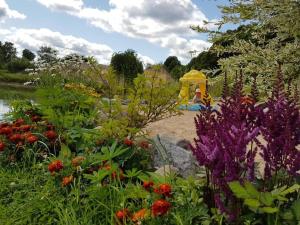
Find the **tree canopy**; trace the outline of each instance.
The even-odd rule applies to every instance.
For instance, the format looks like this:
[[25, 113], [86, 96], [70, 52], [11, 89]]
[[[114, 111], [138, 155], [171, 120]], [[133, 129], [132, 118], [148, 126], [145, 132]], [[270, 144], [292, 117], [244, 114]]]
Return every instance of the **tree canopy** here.
[[35, 54], [31, 51], [28, 49], [24, 49], [22, 52], [22, 58], [28, 59], [29, 61], [33, 61], [35, 58]]
[[132, 82], [135, 77], [139, 74], [143, 73], [143, 65], [139, 58], [138, 59], [137, 53], [133, 50], [129, 49], [124, 52], [116, 53], [113, 54], [110, 64], [119, 76], [124, 76], [124, 79], [130, 82]]

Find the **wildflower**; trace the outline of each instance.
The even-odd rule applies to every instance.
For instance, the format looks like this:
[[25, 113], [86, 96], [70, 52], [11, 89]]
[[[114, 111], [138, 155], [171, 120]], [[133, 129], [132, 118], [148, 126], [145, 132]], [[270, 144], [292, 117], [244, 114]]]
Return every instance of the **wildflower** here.
[[145, 141], [141, 141], [139, 144], [140, 147], [144, 149], [148, 149], [150, 146], [149, 142], [144, 140]]
[[9, 126], [5, 127], [4, 127], [0, 129], [0, 134], [3, 134], [8, 136], [12, 134], [13, 133], [13, 129]]
[[0, 152], [4, 151], [5, 146], [4, 142], [0, 142]]
[[52, 140], [56, 138], [57, 136], [56, 132], [52, 130], [48, 130], [50, 131], [47, 131], [43, 134], [50, 140]]
[[[124, 178], [124, 174], [122, 170], [123, 169], [119, 169], [119, 170], [118, 174], [116, 171], [112, 171], [111, 176], [112, 179], [116, 179], [119, 178], [121, 180], [125, 179]], [[103, 168], [108, 171], [111, 171], [112, 170], [111, 166], [107, 164], [106, 166], [105, 164]], [[102, 169], [102, 167], [99, 168]]]
[[127, 138], [125, 138], [124, 143], [124, 144], [128, 146], [132, 146], [133, 145], [133, 141]]
[[26, 132], [30, 130], [31, 128], [31, 126], [29, 125], [21, 125], [20, 130], [24, 132]]
[[147, 190], [149, 191], [150, 188], [153, 187], [154, 183], [151, 181], [144, 181], [143, 183], [143, 187]]
[[34, 135], [31, 135], [27, 137], [27, 141], [31, 144], [32, 144], [38, 141], [38, 137]]
[[144, 217], [146, 217], [148, 212], [147, 209], [144, 208], [136, 212], [132, 215], [131, 219], [133, 222], [137, 222], [142, 220], [146, 218]]
[[31, 117], [32, 122], [37, 122], [41, 120], [40, 116], [36, 115], [35, 115]]
[[122, 221], [126, 219], [129, 215], [129, 213], [128, 209], [122, 209], [124, 210], [120, 210], [115, 213], [116, 217], [120, 220]]
[[55, 160], [53, 161], [48, 165], [48, 169], [51, 173], [56, 172], [58, 172], [63, 169], [64, 165], [63, 167], [63, 164], [61, 160]]
[[167, 201], [162, 199], [158, 199], [160, 200], [155, 201], [151, 207], [152, 212], [153, 216], [159, 216], [163, 215], [167, 213], [171, 206], [171, 205], [172, 204]]
[[78, 156], [74, 158], [73, 158], [71, 162], [74, 167], [76, 167], [80, 165], [85, 159], [86, 158], [82, 156]]
[[16, 143], [22, 140], [23, 138], [21, 134], [14, 134], [10, 136], [9, 139], [11, 142], [15, 142]]
[[70, 184], [73, 180], [73, 176], [71, 175], [69, 176], [67, 176], [63, 178], [62, 182], [62, 186], [64, 187]]
[[171, 186], [168, 184], [163, 184], [159, 185], [159, 187], [154, 189], [154, 192], [158, 194], [161, 194], [167, 197], [170, 197], [171, 195]]
[[25, 120], [24, 122], [24, 119], [20, 118], [16, 120], [14, 124], [16, 125], [14, 126], [22, 126], [20, 125], [24, 124]]

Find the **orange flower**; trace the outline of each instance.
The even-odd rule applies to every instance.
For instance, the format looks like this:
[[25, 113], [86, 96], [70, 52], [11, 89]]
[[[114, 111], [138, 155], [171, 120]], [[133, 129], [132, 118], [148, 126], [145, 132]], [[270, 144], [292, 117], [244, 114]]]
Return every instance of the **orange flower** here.
[[73, 176], [71, 175], [69, 176], [67, 176], [63, 178], [62, 182], [62, 186], [64, 187], [70, 184], [73, 180]]
[[163, 215], [167, 213], [171, 206], [171, 203], [167, 202], [166, 200], [160, 199], [156, 201], [155, 201], [152, 206], [151, 208], [153, 216], [159, 216]]
[[154, 192], [158, 194], [161, 194], [167, 197], [170, 197], [171, 195], [171, 186], [168, 184], [163, 184], [159, 185], [159, 187], [154, 189]]
[[29, 125], [23, 125], [20, 127], [21, 131], [26, 132], [30, 130], [31, 128], [31, 126]]
[[16, 120], [14, 124], [16, 125], [14, 126], [22, 126], [20, 125], [24, 124], [25, 120], [24, 122], [24, 119], [20, 118]]
[[133, 145], [133, 141], [127, 138], [124, 139], [124, 144], [128, 146], [132, 146]]
[[244, 105], [251, 105], [255, 103], [255, 102], [252, 98], [248, 96], [245, 96], [241, 98], [241, 103]]
[[122, 221], [126, 219], [129, 215], [129, 213], [128, 209], [122, 209], [124, 210], [120, 210], [115, 213], [115, 214], [117, 218], [118, 219]]
[[147, 190], [149, 191], [152, 186], [153, 188], [154, 183], [151, 181], [144, 181], [143, 183], [143, 187]]
[[38, 141], [38, 137], [34, 135], [31, 135], [27, 137], [27, 141], [31, 144], [32, 144]]
[[5, 145], [3, 142], [0, 142], [0, 152], [4, 151]]
[[52, 161], [48, 166], [48, 169], [51, 173], [56, 172], [57, 172], [63, 169], [64, 165], [63, 167], [63, 164], [61, 160], [56, 160]]
[[147, 209], [144, 208], [134, 213], [131, 218], [133, 222], [137, 222], [142, 220], [145, 219], [146, 215], [147, 217]]
[[14, 134], [9, 137], [10, 141], [17, 143], [18, 142], [22, 140], [23, 138], [21, 134]]
[[78, 156], [74, 158], [73, 158], [71, 162], [74, 167], [76, 167], [80, 165], [85, 159], [86, 158], [82, 156]]
[[9, 126], [7, 126], [0, 129], [0, 134], [3, 134], [8, 136], [12, 134], [13, 133], [13, 129]]
[[[116, 179], [119, 178], [121, 180], [125, 179], [124, 178], [124, 174], [122, 170], [123, 169], [119, 169], [118, 175], [116, 171], [112, 171], [111, 176], [112, 179]], [[110, 165], [109, 164], [105, 164], [103, 168], [108, 171], [111, 171], [112, 169]], [[102, 169], [102, 167], [98, 168], [101, 169]]]

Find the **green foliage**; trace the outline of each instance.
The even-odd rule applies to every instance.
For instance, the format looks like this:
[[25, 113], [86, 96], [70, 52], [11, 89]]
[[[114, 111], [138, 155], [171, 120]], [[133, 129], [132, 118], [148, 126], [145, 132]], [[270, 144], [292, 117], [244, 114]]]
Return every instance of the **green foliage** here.
[[16, 48], [15, 48], [13, 43], [9, 42], [5, 42], [5, 43], [0, 42], [0, 66], [7, 63], [11, 62], [15, 57], [16, 59], [16, 55], [17, 53]]
[[[218, 63], [218, 59], [217, 54], [211, 51], [203, 51], [196, 57], [191, 59], [191, 60], [187, 65], [186, 67], [188, 71], [192, 69], [201, 70], [214, 70], [219, 68]], [[218, 74], [214, 74], [215, 77]]]
[[141, 128], [147, 125], [147, 124], [178, 113], [176, 109], [176, 101], [178, 93], [178, 86], [176, 83], [170, 84], [160, 78], [156, 70], [151, 76], [139, 75], [134, 81], [134, 87], [130, 91], [129, 98], [130, 102], [128, 106], [127, 113], [128, 118], [130, 127], [134, 127]]
[[[300, 186], [299, 184], [295, 184], [290, 187], [284, 186], [274, 189], [270, 192], [260, 192], [253, 184], [246, 180], [242, 186], [239, 181], [229, 182], [229, 186], [231, 190], [237, 198], [243, 199], [245, 205], [253, 212], [259, 214], [269, 214], [267, 217], [267, 224], [282, 224], [278, 221], [296, 221], [300, 222], [299, 217], [300, 213], [295, 211], [299, 206], [299, 199], [291, 203], [289, 196], [295, 192], [299, 192]], [[290, 206], [286, 211], [287, 206]]]
[[22, 58], [24, 58], [30, 61], [33, 61], [35, 57], [35, 54], [28, 49], [24, 49], [22, 52]]
[[133, 50], [129, 49], [122, 53], [116, 53], [112, 56], [110, 64], [116, 72], [120, 78], [128, 82], [132, 82], [135, 77], [140, 73], [143, 73], [143, 66], [142, 62], [138, 59], [136, 52]]
[[49, 64], [56, 62], [58, 58], [57, 55], [58, 55], [58, 51], [49, 46], [41, 46], [39, 50], [37, 52], [38, 56], [38, 60], [42, 61], [46, 63], [51, 63]]
[[16, 58], [14, 59], [7, 64], [7, 68], [9, 72], [15, 73], [18, 72], [22, 72], [26, 69], [32, 67], [33, 67], [33, 66], [27, 58]]

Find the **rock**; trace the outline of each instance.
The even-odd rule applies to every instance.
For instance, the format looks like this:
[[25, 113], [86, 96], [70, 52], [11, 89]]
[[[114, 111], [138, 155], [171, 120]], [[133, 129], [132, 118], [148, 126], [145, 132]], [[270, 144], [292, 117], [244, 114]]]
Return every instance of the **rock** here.
[[166, 176], [171, 174], [175, 174], [173, 173], [177, 174], [179, 170], [178, 168], [174, 167], [171, 165], [165, 165], [161, 167], [156, 170], [155, 173], [160, 175], [162, 176]]
[[169, 137], [165, 136], [157, 136], [154, 138], [154, 142], [153, 151], [154, 167], [159, 168], [168, 165], [170, 165], [174, 167], [178, 170], [178, 174], [184, 177], [188, 177], [188, 176], [196, 174], [198, 168], [196, 164], [196, 161], [191, 151], [188, 151], [181, 147], [177, 145], [178, 141], [174, 138]]
[[191, 145], [190, 147], [191, 143], [191, 142], [185, 139], [181, 139], [183, 140], [179, 140], [176, 144], [178, 146], [186, 150], [191, 150]]

